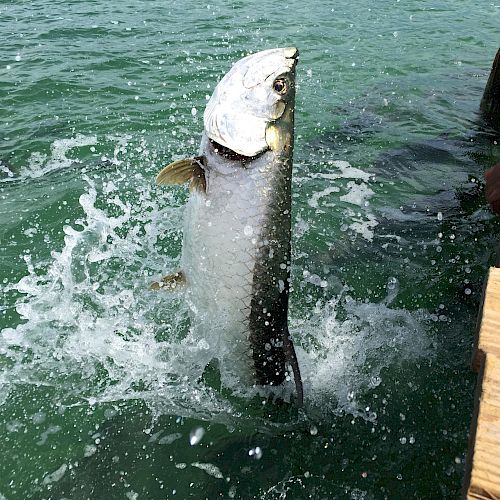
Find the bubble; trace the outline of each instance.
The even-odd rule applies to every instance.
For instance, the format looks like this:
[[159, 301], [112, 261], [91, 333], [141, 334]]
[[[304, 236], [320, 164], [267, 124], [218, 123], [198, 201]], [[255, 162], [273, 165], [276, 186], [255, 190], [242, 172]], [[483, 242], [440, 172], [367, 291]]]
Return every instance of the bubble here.
[[396, 278], [394, 277], [390, 277], [388, 280], [387, 285], [387, 289], [392, 290], [395, 288], [398, 282]]
[[32, 422], [36, 425], [38, 425], [42, 423], [46, 420], [46, 415], [45, 413], [40, 411], [40, 412], [35, 413], [32, 417]]

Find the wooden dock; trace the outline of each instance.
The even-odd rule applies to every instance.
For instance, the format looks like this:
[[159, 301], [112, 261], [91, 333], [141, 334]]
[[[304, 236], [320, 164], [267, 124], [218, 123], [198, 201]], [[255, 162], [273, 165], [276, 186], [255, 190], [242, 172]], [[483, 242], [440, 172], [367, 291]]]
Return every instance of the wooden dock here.
[[479, 373], [476, 389], [475, 408], [472, 420], [469, 441], [469, 446], [464, 483], [463, 498], [477, 500], [491, 499], [500, 500], [500, 268], [490, 268], [485, 286], [483, 304], [479, 314], [476, 342], [471, 366]]

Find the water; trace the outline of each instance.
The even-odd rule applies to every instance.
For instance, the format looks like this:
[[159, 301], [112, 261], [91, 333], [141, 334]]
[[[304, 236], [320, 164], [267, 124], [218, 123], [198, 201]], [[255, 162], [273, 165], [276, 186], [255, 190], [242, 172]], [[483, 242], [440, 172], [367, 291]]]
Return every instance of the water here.
[[[485, 270], [492, 261], [500, 227], [483, 200], [481, 172], [500, 157], [494, 133], [484, 127], [476, 111], [498, 43], [500, 7], [494, 3], [437, 1], [399, 2], [228, 3], [145, 2], [37, 2], [4, 1], [0, 6], [1, 175], [0, 180], [0, 328], [0, 498], [376, 498], [425, 497], [456, 498], [461, 488], [475, 377], [468, 369], [476, 314]], [[197, 151], [206, 99], [231, 63], [250, 51], [285, 45], [299, 46], [294, 193], [294, 256], [290, 322], [304, 376], [306, 404], [303, 412], [285, 404], [220, 389], [215, 366], [198, 379], [194, 361], [204, 347], [188, 343], [189, 318], [181, 295], [149, 292], [148, 283], [175, 268], [180, 256], [183, 206], [188, 194], [181, 188], [157, 188], [152, 181], [162, 165]]]

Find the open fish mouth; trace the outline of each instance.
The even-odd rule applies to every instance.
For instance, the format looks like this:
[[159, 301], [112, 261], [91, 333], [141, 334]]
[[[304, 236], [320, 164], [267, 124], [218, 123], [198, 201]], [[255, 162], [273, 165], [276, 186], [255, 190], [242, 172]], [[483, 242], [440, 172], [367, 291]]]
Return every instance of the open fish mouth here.
[[270, 149], [268, 147], [259, 153], [253, 156], [246, 156], [236, 152], [229, 148], [223, 145], [218, 143], [214, 140], [209, 138], [209, 143], [214, 153], [219, 155], [224, 158], [230, 161], [243, 162], [243, 163], [252, 161], [260, 156]]

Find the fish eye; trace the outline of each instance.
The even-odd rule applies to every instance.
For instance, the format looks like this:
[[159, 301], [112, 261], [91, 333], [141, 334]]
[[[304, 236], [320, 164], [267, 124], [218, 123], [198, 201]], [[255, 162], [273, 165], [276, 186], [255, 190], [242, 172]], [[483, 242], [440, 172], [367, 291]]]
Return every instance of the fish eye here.
[[288, 86], [286, 80], [282, 78], [278, 78], [280, 79], [275, 80], [273, 84], [273, 90], [279, 94], [284, 95], [288, 90]]

